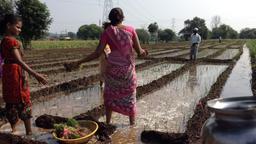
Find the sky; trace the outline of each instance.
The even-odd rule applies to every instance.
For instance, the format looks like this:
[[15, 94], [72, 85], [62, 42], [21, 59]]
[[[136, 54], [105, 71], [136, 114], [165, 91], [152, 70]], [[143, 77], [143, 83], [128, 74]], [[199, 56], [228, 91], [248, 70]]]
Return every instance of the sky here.
[[[255, 12], [256, 0], [113, 0], [113, 7], [118, 7], [122, 8], [125, 16], [124, 24], [133, 26], [136, 28], [147, 28], [148, 25], [153, 22], [157, 22], [161, 29], [168, 28], [172, 29], [176, 32], [179, 32], [184, 26], [184, 21], [188, 19], [192, 19], [196, 16], [205, 19], [207, 27], [211, 30], [211, 21], [213, 16], [217, 15], [221, 17], [221, 23], [229, 25], [238, 31], [247, 27], [252, 28], [256, 28], [256, 16]], [[56, 33], [77, 32], [80, 26], [86, 24], [99, 24], [103, 17], [104, 0], [39, 0], [47, 5], [53, 19], [53, 21], [50, 27], [49, 32]]]

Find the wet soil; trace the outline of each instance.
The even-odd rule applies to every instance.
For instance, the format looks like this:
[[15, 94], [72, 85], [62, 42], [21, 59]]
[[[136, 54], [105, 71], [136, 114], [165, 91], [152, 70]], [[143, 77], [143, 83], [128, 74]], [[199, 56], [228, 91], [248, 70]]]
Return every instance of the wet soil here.
[[28, 139], [23, 137], [10, 134], [6, 133], [0, 133], [0, 143], [3, 144], [48, 144], [44, 142], [35, 141], [30, 139]]
[[165, 132], [151, 131], [143, 131], [141, 134], [141, 141], [145, 143], [162, 144], [187, 144], [188, 142], [188, 136], [184, 133], [169, 133]]
[[252, 72], [252, 74], [251, 87], [254, 97], [256, 94], [256, 58], [251, 58]]

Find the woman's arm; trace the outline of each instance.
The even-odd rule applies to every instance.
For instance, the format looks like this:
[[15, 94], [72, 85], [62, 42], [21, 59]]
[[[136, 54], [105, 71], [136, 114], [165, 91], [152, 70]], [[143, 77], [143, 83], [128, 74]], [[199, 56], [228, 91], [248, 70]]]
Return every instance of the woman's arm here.
[[135, 50], [139, 57], [142, 57], [147, 56], [147, 51], [141, 48], [141, 47], [138, 36], [137, 35], [136, 33], [135, 36], [133, 39], [134, 46], [133, 46]]
[[92, 53], [86, 57], [82, 59], [77, 61], [77, 64], [80, 65], [83, 63], [91, 61], [98, 58], [104, 51], [104, 49], [106, 45], [106, 44], [100, 42], [98, 45], [96, 50]]
[[107, 44], [101, 41], [100, 42], [97, 47], [95, 51], [86, 57], [77, 61], [69, 63], [65, 63], [64, 66], [65, 67], [67, 71], [71, 71], [75, 69], [78, 69], [81, 64], [95, 59], [99, 57], [104, 51], [104, 49], [106, 45]]
[[12, 52], [14, 56], [14, 57], [19, 65], [26, 71], [31, 75], [35, 77], [39, 82], [43, 84], [47, 84], [47, 81], [44, 75], [38, 73], [31, 69], [22, 59], [21, 54], [20, 56], [20, 52], [19, 50], [15, 48], [15, 49], [12, 50]]

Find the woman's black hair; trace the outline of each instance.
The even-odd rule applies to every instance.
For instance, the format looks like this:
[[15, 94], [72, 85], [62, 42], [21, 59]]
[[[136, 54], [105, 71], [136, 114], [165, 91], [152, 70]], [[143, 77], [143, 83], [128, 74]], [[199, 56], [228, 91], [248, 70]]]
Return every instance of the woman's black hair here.
[[108, 27], [112, 24], [108, 22], [104, 22], [102, 27], [104, 30], [108, 28]]
[[121, 8], [114, 8], [110, 11], [109, 15], [109, 19], [111, 23], [111, 25], [115, 26], [120, 23], [124, 20], [124, 16], [123, 12]]
[[17, 22], [22, 21], [22, 18], [20, 16], [13, 14], [6, 14], [3, 19], [0, 20], [0, 35], [3, 35], [5, 32], [7, 28], [7, 25], [8, 23], [12, 24], [16, 24]]

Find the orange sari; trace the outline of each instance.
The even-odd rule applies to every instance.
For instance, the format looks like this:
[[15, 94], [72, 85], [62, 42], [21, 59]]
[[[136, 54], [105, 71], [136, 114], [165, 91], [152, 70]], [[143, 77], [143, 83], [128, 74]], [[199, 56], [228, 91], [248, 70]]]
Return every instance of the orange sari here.
[[30, 96], [30, 92], [28, 84], [26, 80], [25, 72], [22, 69], [20, 65], [18, 65], [12, 53], [12, 49], [19, 49], [21, 56], [23, 56], [23, 53], [21, 49], [21, 43], [17, 40], [15, 38], [9, 37], [4, 37], [1, 42], [1, 53], [3, 60], [4, 58], [3, 73], [2, 81], [3, 93], [3, 98], [6, 103], [17, 104], [22, 103], [27, 107], [31, 106]]

